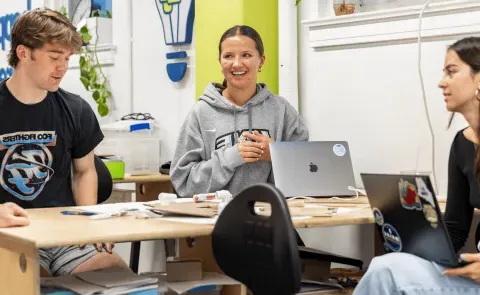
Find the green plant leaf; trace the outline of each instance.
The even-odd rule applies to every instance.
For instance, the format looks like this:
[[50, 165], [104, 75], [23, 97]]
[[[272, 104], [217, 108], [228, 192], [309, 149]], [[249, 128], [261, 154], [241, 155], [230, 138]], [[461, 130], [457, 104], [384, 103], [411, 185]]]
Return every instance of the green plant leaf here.
[[101, 90], [101, 96], [105, 98], [105, 99], [111, 97], [111, 93], [106, 87], [105, 85]]
[[106, 97], [104, 98], [109, 98], [113, 95], [112, 94], [110, 91], [106, 90], [106, 92], [104, 96]]
[[81, 27], [80, 32], [81, 33], [83, 42], [87, 44], [89, 43], [92, 37], [89, 32], [88, 27], [85, 25]]
[[296, 7], [301, 1], [302, 0], [294, 0], [296, 1], [295, 3]]
[[97, 73], [95, 69], [96, 68], [91, 67], [89, 70], [89, 74], [90, 76], [94, 76], [95, 74], [95, 77]]
[[82, 34], [87, 34], [89, 31], [87, 26], [85, 25], [81, 27], [80, 32]]
[[82, 34], [82, 38], [84, 43], [89, 44], [92, 38], [92, 37], [88, 32], [84, 34]]
[[108, 10], [106, 10], [106, 18], [112, 18], [112, 15], [110, 11]]
[[98, 105], [98, 112], [101, 117], [103, 117], [107, 115], [109, 110], [107, 105], [105, 103], [101, 103], [99, 104]]
[[80, 56], [79, 61], [80, 68], [84, 68], [86, 65], [86, 60], [84, 56]]
[[98, 102], [100, 97], [100, 92], [97, 90], [95, 90], [92, 95], [92, 96], [96, 102]]
[[91, 87], [94, 87], [97, 81], [97, 74], [96, 70], [92, 67], [93, 68], [90, 68], [89, 74], [90, 78], [89, 80]]
[[80, 79], [86, 90], [89, 90], [89, 84], [90, 86], [89, 79], [85, 78], [87, 77], [81, 76]]
[[83, 77], [89, 81], [90, 80], [90, 76], [88, 71], [84, 68], [82, 70], [81, 68], [80, 76]]

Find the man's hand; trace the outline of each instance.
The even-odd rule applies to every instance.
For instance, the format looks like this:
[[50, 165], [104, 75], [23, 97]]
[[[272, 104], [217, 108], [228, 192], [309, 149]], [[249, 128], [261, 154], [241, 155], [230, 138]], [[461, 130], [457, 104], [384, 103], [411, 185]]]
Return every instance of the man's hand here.
[[480, 253], [476, 253], [474, 254], [461, 254], [462, 259], [467, 262], [469, 262], [469, 264], [465, 266], [457, 268], [449, 269], [445, 270], [443, 274], [450, 276], [459, 276], [472, 279], [473, 280], [480, 283]]
[[28, 215], [26, 211], [22, 208], [14, 203], [8, 202], [0, 205], [0, 228], [9, 227], [20, 226], [24, 226], [29, 225]]
[[[109, 242], [105, 243], [97, 243], [94, 245], [96, 249], [98, 252], [102, 252], [103, 250], [101, 249], [105, 249], [107, 253], [111, 254], [113, 253], [112, 251], [115, 245], [115, 243], [113, 242]], [[80, 248], [81, 249], [82, 249], [87, 245], [83, 244], [79, 246]]]
[[260, 156], [259, 160], [261, 160], [271, 162], [271, 158], [270, 154], [269, 143], [274, 141], [273, 139], [258, 132], [259, 131], [254, 131], [253, 135], [249, 133], [244, 133], [245, 137], [250, 139], [256, 143], [260, 144], [260, 148], [263, 150], [263, 154]]

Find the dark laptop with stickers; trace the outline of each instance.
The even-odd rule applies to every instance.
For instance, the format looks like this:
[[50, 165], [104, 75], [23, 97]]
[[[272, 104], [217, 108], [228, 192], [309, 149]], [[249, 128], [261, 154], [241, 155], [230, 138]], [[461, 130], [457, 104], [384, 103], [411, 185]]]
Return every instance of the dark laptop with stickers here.
[[376, 227], [379, 232], [386, 252], [403, 252], [412, 254], [445, 266], [455, 267], [466, 264], [456, 255], [450, 239], [429, 177], [425, 175], [406, 175], [372, 174], [361, 173], [361, 176], [374, 217]]

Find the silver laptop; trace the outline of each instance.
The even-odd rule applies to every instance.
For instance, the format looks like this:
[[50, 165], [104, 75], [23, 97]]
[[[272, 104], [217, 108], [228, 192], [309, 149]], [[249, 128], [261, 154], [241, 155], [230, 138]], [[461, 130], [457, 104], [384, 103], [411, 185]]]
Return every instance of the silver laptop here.
[[349, 185], [355, 187], [355, 182], [349, 147], [347, 141], [292, 141], [290, 142], [274, 142], [270, 143], [270, 149], [275, 185], [286, 197], [305, 196], [316, 197], [347, 196], [351, 196], [355, 193], [349, 189]]

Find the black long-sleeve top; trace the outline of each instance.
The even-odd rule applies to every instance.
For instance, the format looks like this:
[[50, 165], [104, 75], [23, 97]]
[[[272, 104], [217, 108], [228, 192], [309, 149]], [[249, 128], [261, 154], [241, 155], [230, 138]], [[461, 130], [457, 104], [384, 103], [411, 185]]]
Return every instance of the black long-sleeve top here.
[[455, 252], [458, 252], [464, 245], [468, 237], [473, 215], [474, 208], [480, 208], [480, 198], [479, 183], [476, 178], [475, 167], [476, 152], [474, 143], [468, 140], [464, 135], [462, 130], [457, 133], [452, 143], [450, 152], [448, 168], [448, 185], [447, 200], [445, 216], [445, 221]]

